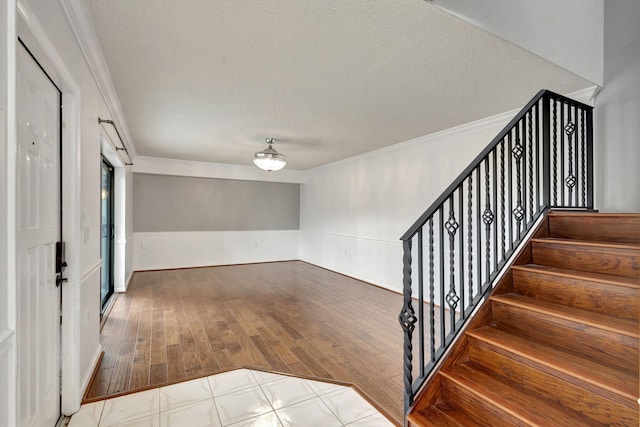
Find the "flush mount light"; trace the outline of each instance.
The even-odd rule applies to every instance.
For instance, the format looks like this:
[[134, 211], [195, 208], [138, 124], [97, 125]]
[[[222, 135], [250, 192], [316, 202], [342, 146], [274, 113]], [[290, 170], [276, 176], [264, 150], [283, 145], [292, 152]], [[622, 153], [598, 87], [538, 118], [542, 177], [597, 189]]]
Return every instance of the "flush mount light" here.
[[286, 157], [278, 152], [272, 148], [272, 144], [277, 140], [274, 138], [266, 138], [266, 142], [269, 146], [265, 150], [261, 151], [255, 153], [253, 161], [255, 165], [261, 169], [268, 171], [277, 171], [283, 168], [286, 164]]

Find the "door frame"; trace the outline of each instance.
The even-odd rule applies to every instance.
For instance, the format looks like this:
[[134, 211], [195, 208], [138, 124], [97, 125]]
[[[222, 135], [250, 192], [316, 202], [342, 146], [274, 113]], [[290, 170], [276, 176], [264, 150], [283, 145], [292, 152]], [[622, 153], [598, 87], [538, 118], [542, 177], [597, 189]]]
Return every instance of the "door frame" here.
[[[101, 173], [106, 168], [108, 172], [109, 184], [109, 202], [108, 204], [109, 212], [108, 216], [110, 225], [109, 262], [109, 292], [104, 301], [102, 295], [103, 278], [101, 273], [100, 306], [100, 313], [101, 319], [104, 314], [110, 299], [115, 291], [115, 263], [114, 259], [115, 255], [115, 174], [115, 168], [105, 156], [101, 154]], [[101, 253], [102, 270], [104, 268], [104, 258], [105, 254]], [[101, 234], [102, 232], [102, 208], [101, 204]], [[102, 234], [101, 236], [101, 250], [102, 248]], [[101, 189], [102, 187], [102, 179], [101, 181]]]
[[117, 146], [103, 125], [100, 129], [100, 149], [102, 157], [106, 159], [114, 169], [114, 192], [115, 194], [113, 207], [114, 211], [113, 222], [115, 227], [114, 246], [113, 272], [114, 276], [114, 293], [126, 292], [129, 278], [125, 277], [126, 273], [126, 259], [127, 241], [131, 245], [132, 238], [126, 235], [126, 199], [128, 195], [126, 184], [126, 166], [118, 154]]
[[[15, 44], [9, 43], [13, 50], [12, 55], [15, 63], [16, 46], [20, 37], [50, 76], [54, 79], [62, 92], [62, 133], [61, 138], [62, 206], [65, 213], [62, 219], [62, 238], [66, 243], [66, 257], [68, 265], [65, 273], [69, 281], [62, 285], [61, 366], [61, 414], [70, 415], [79, 409], [81, 400], [80, 355], [80, 332], [81, 318], [78, 308], [80, 299], [80, 276], [79, 267], [80, 261], [81, 193], [79, 176], [81, 171], [80, 141], [81, 129], [81, 90], [64, 61], [35, 15], [26, 1], [18, 0], [14, 20], [14, 33], [7, 36], [14, 38]], [[15, 210], [7, 216], [12, 216], [7, 223], [9, 234], [8, 281], [11, 291], [12, 301], [17, 301], [15, 258], [16, 239], [15, 234]], [[7, 157], [8, 177], [7, 181], [9, 206], [15, 206], [16, 159], [14, 154]], [[8, 151], [14, 152], [17, 141], [17, 127], [15, 111], [16, 94], [15, 90], [10, 94], [9, 103], [14, 106], [12, 116], [6, 125], [11, 128], [7, 141]], [[14, 417], [18, 410], [17, 395], [9, 405], [16, 405], [12, 412]], [[12, 312], [14, 327], [17, 321], [16, 313]], [[15, 68], [11, 77], [15, 88]]]

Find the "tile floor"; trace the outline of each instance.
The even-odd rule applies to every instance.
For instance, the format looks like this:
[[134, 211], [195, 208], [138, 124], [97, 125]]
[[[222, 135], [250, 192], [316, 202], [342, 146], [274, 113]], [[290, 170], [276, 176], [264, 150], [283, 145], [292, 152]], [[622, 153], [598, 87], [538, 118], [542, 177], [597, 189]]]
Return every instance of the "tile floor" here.
[[379, 427], [390, 427], [394, 425], [350, 387], [245, 369], [240, 369], [212, 376], [83, 405], [78, 412], [71, 417], [68, 427], [105, 427], [109, 426], [128, 427], [173, 427], [177, 426], [200, 427], [250, 427], [333, 427]]

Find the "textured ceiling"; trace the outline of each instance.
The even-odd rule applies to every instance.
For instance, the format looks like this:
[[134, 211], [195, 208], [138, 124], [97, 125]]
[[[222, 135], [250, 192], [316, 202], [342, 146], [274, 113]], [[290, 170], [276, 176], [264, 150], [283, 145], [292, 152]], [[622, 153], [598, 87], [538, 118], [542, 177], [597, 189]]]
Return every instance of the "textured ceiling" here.
[[146, 156], [250, 165], [253, 153], [266, 147], [264, 137], [275, 137], [281, 141], [274, 147], [287, 156], [288, 168], [303, 170], [520, 107], [542, 87], [566, 94], [592, 84], [518, 47], [450, 15], [423, 0], [335, 0], [313, 1], [279, 0], [86, 0], [138, 154]]

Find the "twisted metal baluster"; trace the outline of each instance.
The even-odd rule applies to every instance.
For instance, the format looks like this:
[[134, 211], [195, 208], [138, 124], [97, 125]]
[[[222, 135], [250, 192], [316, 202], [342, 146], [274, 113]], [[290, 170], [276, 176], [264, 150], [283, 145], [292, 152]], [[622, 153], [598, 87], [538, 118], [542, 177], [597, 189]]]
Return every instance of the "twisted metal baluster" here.
[[506, 215], [505, 184], [504, 150], [504, 139], [500, 144], [500, 173], [501, 193], [500, 197], [501, 205], [501, 238], [502, 260], [506, 252]]
[[553, 183], [553, 206], [557, 205], [557, 104], [555, 100], [552, 100], [553, 104], [553, 171], [552, 175]]
[[428, 222], [429, 226], [429, 276], [430, 298], [430, 326], [431, 338], [430, 340], [431, 360], [435, 362], [435, 295], [434, 272], [434, 245], [433, 222], [433, 217], [430, 217]]
[[528, 115], [528, 132], [529, 168], [529, 206], [530, 204], [529, 218], [533, 220], [534, 214], [534, 195], [533, 172], [533, 158], [534, 154], [533, 149], [533, 140], [532, 119], [533, 113], [535, 106], [534, 106]]
[[415, 328], [416, 319], [411, 296], [412, 292], [411, 279], [412, 270], [411, 265], [412, 260], [411, 251], [412, 244], [410, 239], [403, 241], [403, 293], [404, 301], [402, 310], [399, 316], [399, 321], [404, 333], [404, 370], [403, 374], [405, 394], [404, 399], [405, 414], [413, 403], [414, 397], [412, 387], [412, 360], [413, 356], [412, 351], [412, 335]]
[[582, 110], [581, 130], [581, 161], [582, 165], [581, 169], [582, 191], [582, 199], [583, 207], [587, 207], [587, 192], [586, 169], [586, 146], [585, 142], [586, 128], [585, 124], [586, 122], [586, 110]]
[[469, 293], [468, 297], [469, 301], [473, 301], [473, 257], [472, 252], [473, 242], [472, 237], [473, 233], [472, 220], [473, 211], [472, 206], [473, 199], [472, 195], [473, 189], [473, 172], [470, 172], [468, 180], [468, 238], [468, 285]]

